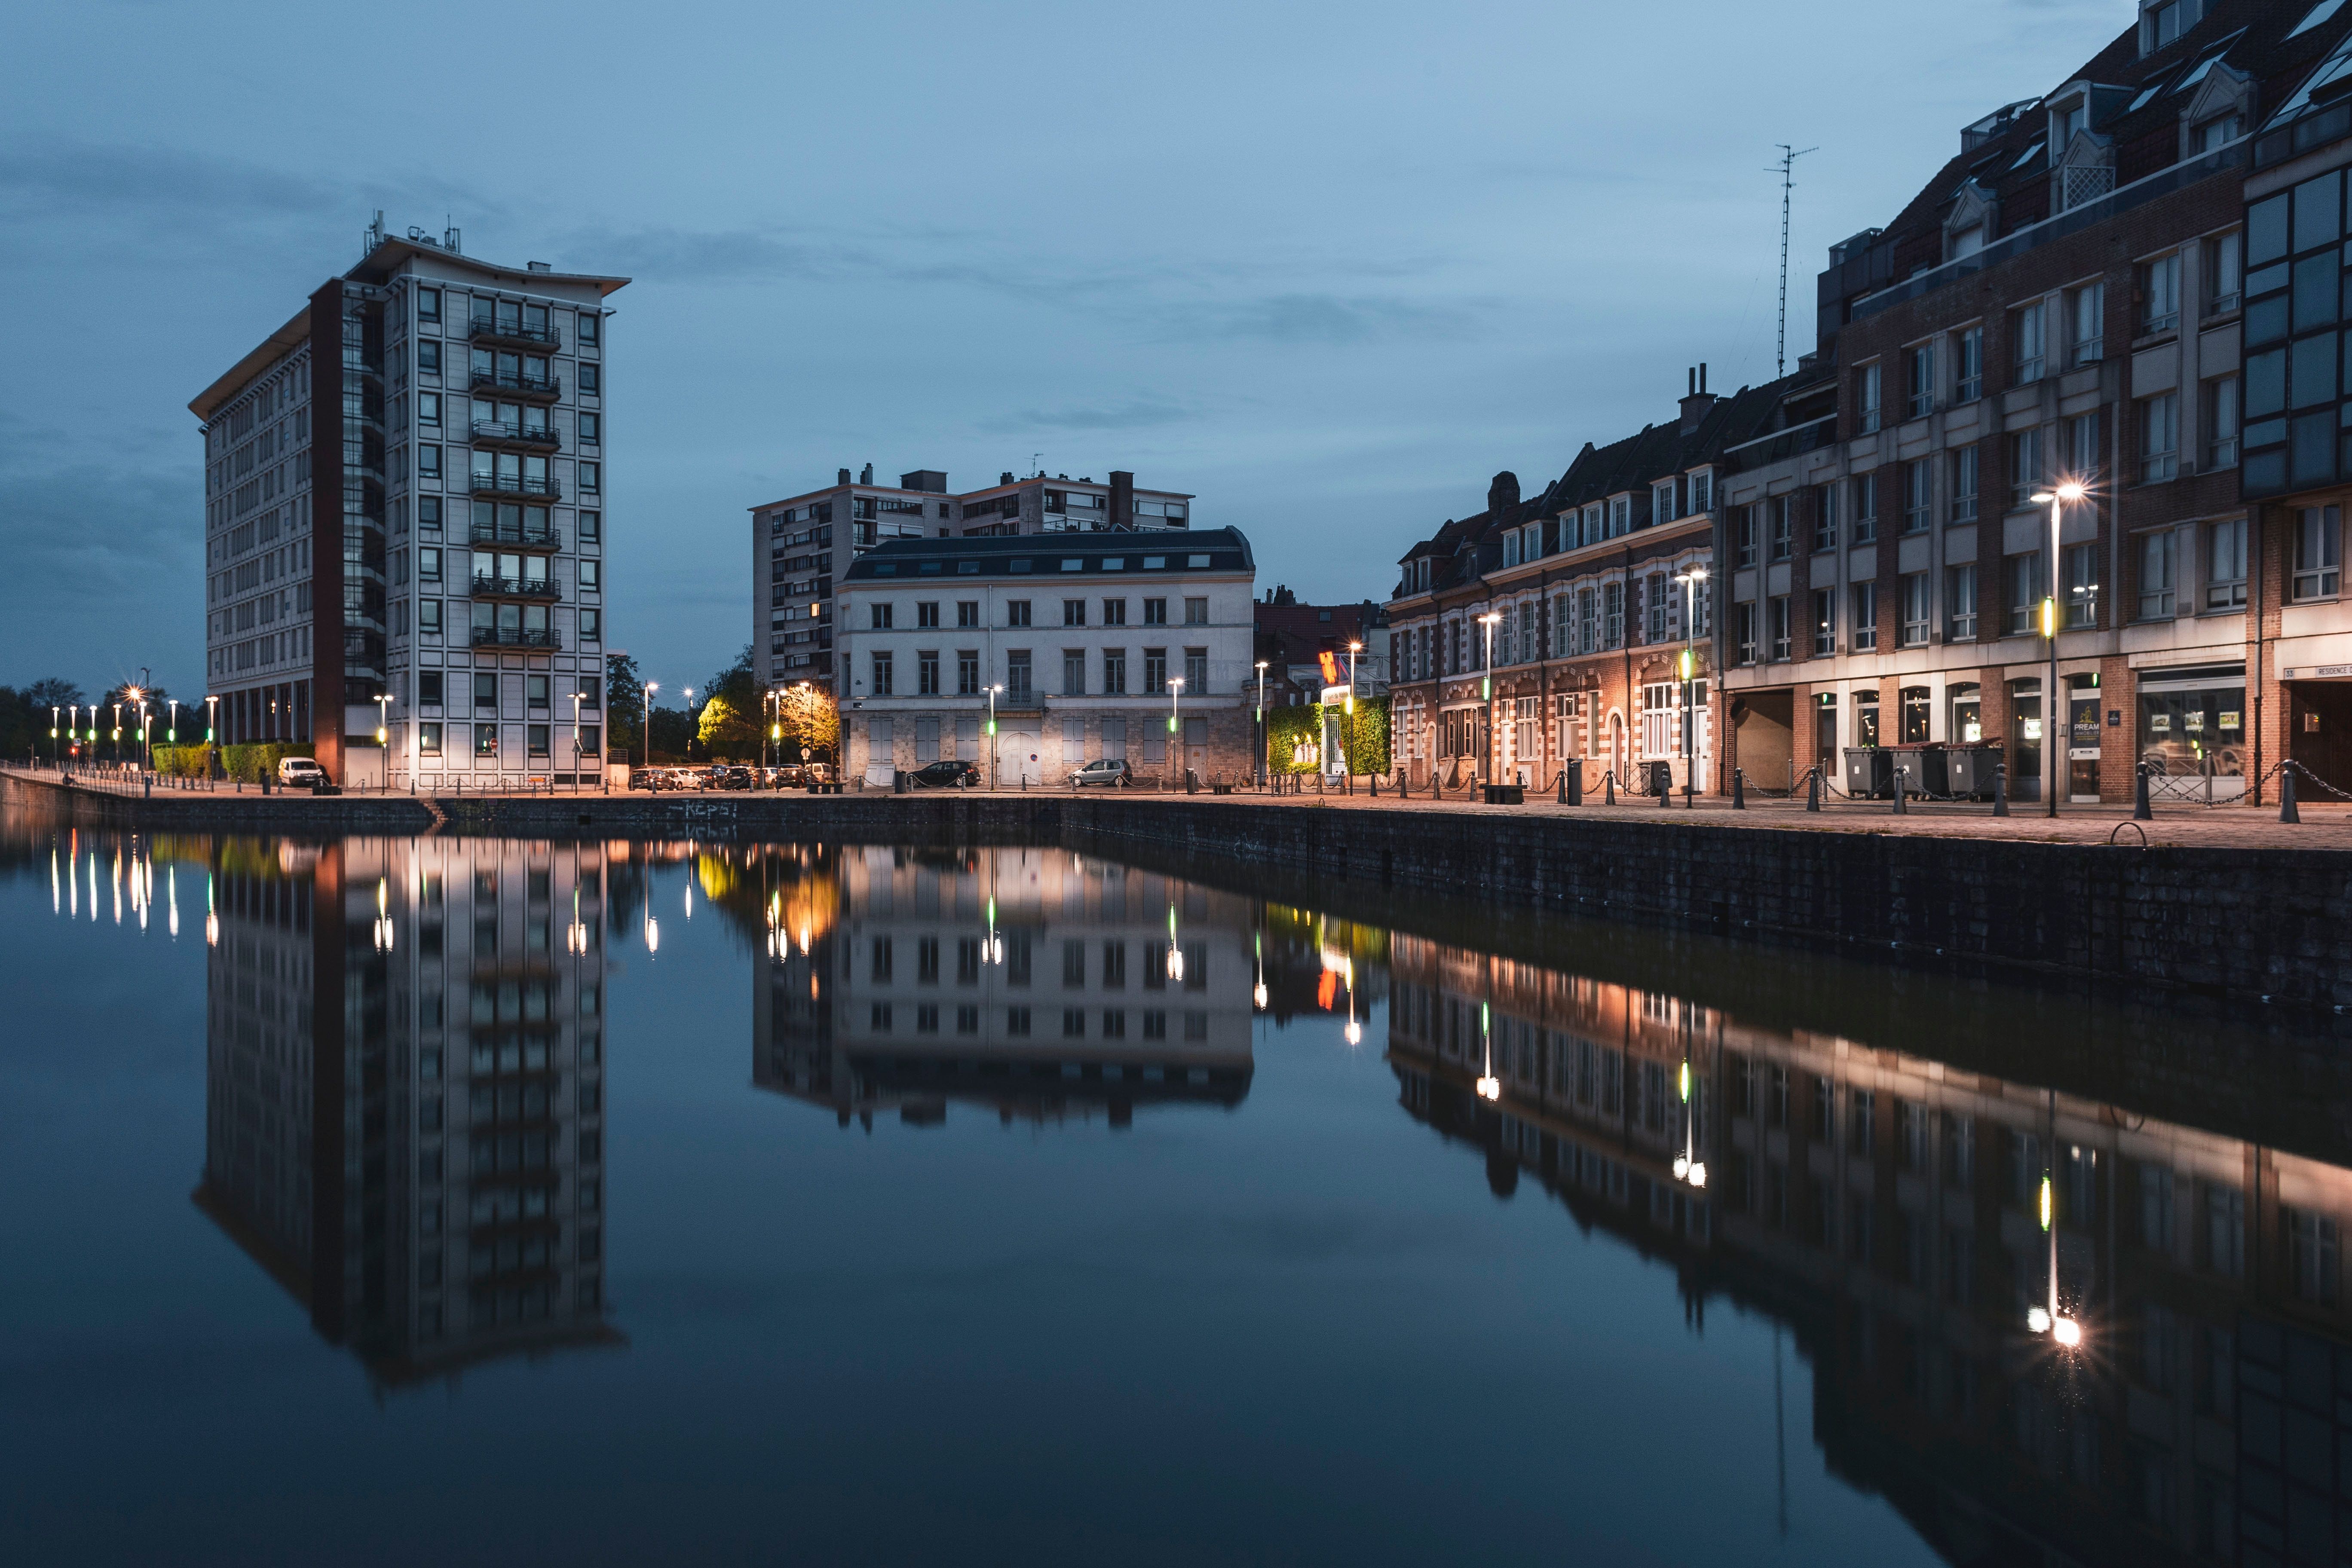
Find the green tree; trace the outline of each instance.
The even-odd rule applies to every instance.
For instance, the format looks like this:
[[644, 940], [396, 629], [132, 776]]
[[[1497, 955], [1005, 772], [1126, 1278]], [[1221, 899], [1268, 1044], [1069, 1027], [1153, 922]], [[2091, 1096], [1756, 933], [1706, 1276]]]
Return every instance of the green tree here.
[[610, 753], [624, 762], [639, 752], [644, 742], [644, 689], [634, 658], [622, 654], [606, 656], [605, 697]]
[[761, 738], [756, 713], [747, 711], [723, 692], [708, 699], [700, 707], [697, 734], [706, 754], [711, 758], [738, 761], [757, 760], [761, 752]]
[[840, 728], [838, 710], [826, 693], [812, 684], [804, 682], [776, 689], [776, 721], [781, 731], [781, 755], [784, 761], [798, 763], [804, 748], [810, 760], [837, 762]]

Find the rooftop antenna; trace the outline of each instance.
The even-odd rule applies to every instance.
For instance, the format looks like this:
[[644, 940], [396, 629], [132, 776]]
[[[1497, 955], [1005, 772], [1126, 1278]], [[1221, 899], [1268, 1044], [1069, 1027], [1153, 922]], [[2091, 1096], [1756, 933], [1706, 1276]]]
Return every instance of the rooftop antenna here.
[[1033, 453], [1033, 467], [1035, 472], [1039, 477], [1043, 477], [1044, 471], [1042, 466], [1042, 452]]
[[1790, 144], [1778, 144], [1783, 155], [1769, 172], [1778, 172], [1781, 177], [1783, 197], [1780, 233], [1778, 332], [1776, 354], [1776, 380], [1785, 374], [1786, 327], [1790, 201], [1793, 164], [1796, 159], [1818, 150], [1818, 146], [1795, 151]]

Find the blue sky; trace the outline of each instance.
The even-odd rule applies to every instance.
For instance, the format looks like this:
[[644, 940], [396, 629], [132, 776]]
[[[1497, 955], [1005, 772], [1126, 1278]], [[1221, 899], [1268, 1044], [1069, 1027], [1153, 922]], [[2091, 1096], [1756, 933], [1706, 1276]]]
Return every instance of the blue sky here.
[[1830, 242], [1890, 217], [1983, 112], [2051, 87], [2132, 17], [2124, 0], [1992, 0], [1966, 13], [1910, 0], [1830, 0], [1792, 9], [1735, 5], [957, 5], [191, 6], [88, 0], [12, 8], [0, 79], [0, 683], [62, 673], [93, 690], [145, 665], [178, 693], [202, 691], [201, 462], [189, 399], [356, 257], [363, 225], [461, 226], [473, 254], [630, 275], [610, 349], [611, 625], [655, 679], [698, 680], [750, 637], [746, 509], [872, 461], [878, 476], [942, 467], [959, 489], [1030, 466], [1197, 492], [1199, 523], [1247, 530], [1263, 575], [1319, 600], [1385, 596], [1397, 556], [1446, 517], [1478, 509], [1497, 468], [1539, 484], [1577, 451], [1666, 416], [1696, 360], [1720, 391], [1772, 375], [1779, 209], [1774, 142], [1803, 145], [1791, 250], [1791, 356], [1811, 343], [1812, 281]]

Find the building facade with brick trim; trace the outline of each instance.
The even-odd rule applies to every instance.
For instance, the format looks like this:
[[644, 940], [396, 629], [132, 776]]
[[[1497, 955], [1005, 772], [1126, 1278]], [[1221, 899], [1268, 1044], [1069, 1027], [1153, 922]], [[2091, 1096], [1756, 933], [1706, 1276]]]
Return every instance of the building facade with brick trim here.
[[[2227, 799], [2258, 792], [2290, 721], [2265, 641], [2285, 636], [2294, 587], [2293, 529], [2313, 510], [2334, 542], [2333, 493], [2269, 511], [2240, 499], [2241, 437], [2253, 478], [2261, 434], [2284, 445], [2284, 343], [2265, 376], [2240, 342], [2256, 325], [2244, 215], [2252, 129], [2273, 104], [2294, 105], [2352, 23], [2301, 4], [2217, 5], [2196, 16], [2156, 5], [2060, 87], [1964, 128], [1960, 151], [1892, 223], [1835, 246], [1819, 285], [1818, 402], [1781, 437], [1734, 454], [1723, 484], [1731, 757], [1759, 785], [1790, 784], [1852, 746], [1979, 741], [2002, 746], [2014, 796], [2040, 799], [2052, 718], [2059, 788], [2067, 799], [2127, 801], [2137, 764], [2151, 764], [2158, 792]], [[2317, 667], [2335, 636], [2335, 589], [2312, 594], [2296, 632]], [[2053, 714], [2038, 607], [2055, 579], [2061, 705]], [[2053, 563], [2048, 505], [2032, 500], [2066, 479], [2086, 486], [2086, 500], [2063, 510]], [[2338, 475], [2331, 435], [2325, 481]]]

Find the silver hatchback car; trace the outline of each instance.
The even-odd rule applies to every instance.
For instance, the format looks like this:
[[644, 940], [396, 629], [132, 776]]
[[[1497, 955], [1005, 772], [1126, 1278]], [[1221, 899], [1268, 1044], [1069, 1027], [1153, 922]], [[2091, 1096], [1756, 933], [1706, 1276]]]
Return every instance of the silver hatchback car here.
[[1126, 786], [1131, 783], [1128, 762], [1122, 759], [1100, 759], [1085, 764], [1071, 773], [1069, 782], [1073, 788], [1094, 784], [1108, 786]]

